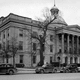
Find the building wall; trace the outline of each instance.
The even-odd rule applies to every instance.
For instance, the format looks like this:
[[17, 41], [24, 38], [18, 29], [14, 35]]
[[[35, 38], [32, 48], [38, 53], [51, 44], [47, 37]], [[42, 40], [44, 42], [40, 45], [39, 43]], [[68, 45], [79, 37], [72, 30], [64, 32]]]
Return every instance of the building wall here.
[[[24, 63], [26, 67], [30, 67], [32, 63], [32, 59], [33, 61], [31, 54], [32, 52], [34, 57], [35, 55], [36, 57], [36, 62], [32, 64], [34, 65], [32, 66], [36, 66], [40, 60], [39, 47], [39, 41], [35, 39], [32, 39], [31, 37], [31, 33], [32, 33], [36, 32], [37, 34], [35, 35], [41, 35], [43, 34], [42, 30], [39, 29], [39, 26], [36, 26], [35, 23], [38, 23], [36, 21], [23, 17], [17, 15], [11, 14], [7, 16], [7, 18], [3, 21], [4, 22], [0, 24], [3, 27], [0, 27], [1, 37], [1, 38], [0, 42], [2, 43], [7, 41], [5, 40], [9, 40], [13, 37], [16, 37], [18, 43], [20, 42], [18, 41], [23, 41], [23, 50], [18, 50], [18, 53], [16, 54], [15, 61], [16, 63], [20, 63], [20, 55], [23, 55], [23, 63]], [[51, 24], [49, 27], [49, 28], [47, 32], [45, 47], [44, 58], [44, 63], [48, 62], [49, 64], [50, 62], [50, 57], [52, 57], [52, 61], [58, 61], [57, 58], [57, 57], [61, 57], [61, 63], [65, 63], [65, 59], [66, 55], [65, 53], [61, 53], [61, 54], [56, 56], [56, 55], [59, 51], [59, 49], [62, 49], [62, 44], [59, 39], [57, 35], [58, 34], [66, 33], [69, 34], [74, 34], [75, 36], [75, 32], [78, 37], [80, 33], [78, 29], [78, 32], [66, 29], [63, 29], [63, 28], [59, 30], [60, 29], [57, 29], [57, 33], [54, 29], [57, 25], [55, 25]], [[33, 43], [36, 43], [37, 45], [36, 51], [33, 51], [33, 47], [32, 49]], [[9, 58], [9, 63], [12, 63], [13, 61], [13, 59], [11, 58]], [[50, 45], [53, 45], [52, 52], [50, 52]], [[70, 55], [66, 56], [68, 57], [68, 63], [70, 63]], [[50, 35], [53, 35], [53, 39], [51, 42], [50, 39]], [[23, 36], [21, 37], [19, 36], [20, 32], [22, 32]], [[80, 62], [80, 58], [78, 55], [78, 62]], [[3, 38], [4, 36], [5, 33], [5, 39]], [[60, 27], [62, 26], [59, 23]], [[9, 32], [9, 37], [8, 35]], [[74, 63], [74, 58], [73, 61]], [[51, 27], [53, 28], [50, 28]]]

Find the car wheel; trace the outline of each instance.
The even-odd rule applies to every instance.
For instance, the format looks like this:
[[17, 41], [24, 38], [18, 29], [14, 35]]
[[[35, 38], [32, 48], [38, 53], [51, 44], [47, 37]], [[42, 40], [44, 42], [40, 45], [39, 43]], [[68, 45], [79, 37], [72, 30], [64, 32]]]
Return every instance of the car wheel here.
[[40, 72], [35, 72], [38, 74]]
[[69, 70], [64, 71], [67, 73], [69, 73]]
[[73, 70], [72, 73], [76, 73], [76, 70]]
[[63, 70], [63, 73], [66, 73], [66, 70]]
[[13, 75], [14, 73], [13, 69], [12, 71], [11, 69], [9, 72], [9, 75]]
[[43, 74], [45, 72], [42, 70], [39, 72]]
[[55, 68], [54, 73], [57, 73], [57, 69], [56, 70]]
[[76, 68], [75, 72], [77, 73], [78, 71]]

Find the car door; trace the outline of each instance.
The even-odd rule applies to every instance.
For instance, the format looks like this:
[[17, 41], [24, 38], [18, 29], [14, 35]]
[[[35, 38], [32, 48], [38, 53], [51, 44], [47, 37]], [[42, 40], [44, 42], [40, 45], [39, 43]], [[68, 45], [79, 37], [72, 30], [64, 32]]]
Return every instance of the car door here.
[[0, 73], [2, 73], [2, 68], [3, 68], [1, 63], [0, 68]]
[[49, 65], [47, 65], [45, 69], [45, 72], [50, 73], [48, 72], [52, 72], [52, 67]]
[[44, 68], [44, 72], [48, 72], [48, 66], [47, 64]]
[[49, 72], [53, 72], [53, 66], [49, 65]]
[[1, 73], [6, 73], [6, 64], [2, 64], [1, 69]]

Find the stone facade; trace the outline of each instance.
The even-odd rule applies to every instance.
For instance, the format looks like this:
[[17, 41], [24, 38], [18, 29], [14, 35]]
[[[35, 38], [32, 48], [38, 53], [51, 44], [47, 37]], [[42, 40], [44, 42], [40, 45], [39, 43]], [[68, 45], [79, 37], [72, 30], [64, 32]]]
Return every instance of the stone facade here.
[[[45, 46], [44, 59], [44, 63], [47, 62], [49, 63], [53, 61], [59, 61], [61, 63], [68, 63], [66, 64], [75, 63], [80, 63], [80, 26], [76, 25], [69, 25], [64, 21], [62, 17], [58, 16], [58, 12], [57, 11], [60, 11], [55, 7], [54, 6], [51, 10], [52, 16], [53, 14], [56, 18], [57, 17], [51, 24], [49, 24], [48, 28], [46, 41]], [[39, 48], [39, 44], [38, 44], [39, 42], [35, 39], [31, 38], [31, 32], [34, 35], [41, 35], [42, 33], [43, 32], [39, 30], [38, 21], [33, 20], [30, 18], [24, 17], [11, 13], [6, 17], [1, 17], [0, 20], [0, 43], [6, 42], [5, 43], [7, 42], [5, 41], [12, 39], [10, 38], [15, 36], [17, 39], [18, 43], [20, 42], [22, 45], [22, 49], [18, 51], [15, 58], [15, 62], [18, 63], [24, 63], [26, 67], [36, 66], [39, 61], [40, 61]], [[9, 58], [9, 63], [12, 63], [13, 61], [13, 59], [11, 58]], [[3, 60], [1, 56], [0, 58], [0, 62], [3, 62]], [[56, 10], [56, 13], [55, 11]]]

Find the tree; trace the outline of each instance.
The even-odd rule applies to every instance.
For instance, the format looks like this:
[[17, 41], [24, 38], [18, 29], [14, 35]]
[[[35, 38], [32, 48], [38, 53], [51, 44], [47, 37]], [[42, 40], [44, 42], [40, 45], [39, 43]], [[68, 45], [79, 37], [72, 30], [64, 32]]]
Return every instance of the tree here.
[[8, 60], [11, 56], [12, 55], [8, 52], [10, 52], [9, 47], [9, 42], [8, 41], [4, 42], [1, 44], [1, 48], [0, 53], [3, 59], [3, 63], [5, 58], [6, 59], [6, 63], [8, 63]]
[[14, 67], [15, 65], [15, 57], [17, 53], [19, 46], [17, 41], [17, 37], [12, 37], [10, 40], [9, 47], [11, 54], [12, 52], [13, 62]]
[[39, 19], [38, 17], [39, 22], [38, 25], [41, 30], [42, 30], [43, 34], [41, 35], [36, 36], [32, 34], [32, 38], [34, 38], [38, 40], [40, 45], [40, 65], [42, 66], [44, 64], [44, 60], [43, 53], [45, 50], [45, 45], [46, 39], [46, 35], [48, 28], [49, 24], [55, 20], [56, 18], [57, 17], [52, 17], [49, 11], [50, 11], [47, 7], [46, 9], [43, 14], [43, 15], [45, 19], [46, 20]]

